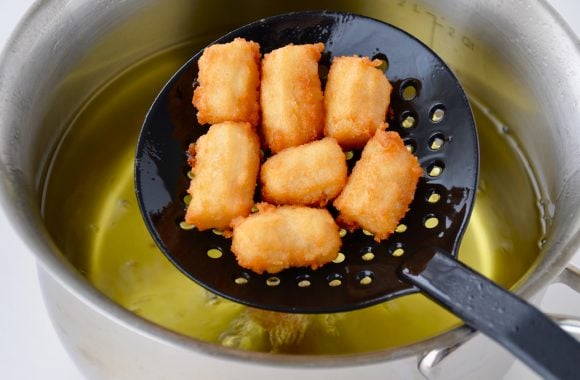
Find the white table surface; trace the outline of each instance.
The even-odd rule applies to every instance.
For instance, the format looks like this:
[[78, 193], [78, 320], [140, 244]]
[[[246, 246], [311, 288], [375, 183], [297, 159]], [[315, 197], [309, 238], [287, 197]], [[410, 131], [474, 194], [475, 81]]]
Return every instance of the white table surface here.
[[[0, 211], [0, 240], [2, 244], [0, 257], [0, 378], [9, 380], [18, 379], [51, 379], [70, 380], [83, 379], [62, 347], [53, 329], [47, 314], [41, 297], [34, 259], [15, 235], [8, 223], [4, 214]], [[580, 296], [561, 285], [553, 285], [548, 291], [542, 306], [543, 311], [580, 316]], [[26, 9], [35, 1], [31, 0], [0, 0], [0, 51]], [[580, 0], [549, 0], [578, 34], [580, 36]], [[522, 365], [515, 365], [505, 379], [530, 379], [530, 374]], [[580, 253], [572, 261], [580, 267]]]

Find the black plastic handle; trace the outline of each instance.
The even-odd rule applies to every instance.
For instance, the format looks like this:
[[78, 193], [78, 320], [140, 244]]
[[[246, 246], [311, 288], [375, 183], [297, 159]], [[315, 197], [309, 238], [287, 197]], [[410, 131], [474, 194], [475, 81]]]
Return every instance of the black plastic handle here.
[[536, 308], [477, 273], [442, 251], [437, 251], [426, 265], [419, 268], [410, 265], [403, 268], [401, 276], [418, 287], [426, 294], [464, 320], [466, 324], [482, 332], [506, 348], [545, 379], [580, 379], [580, 343], [562, 330], [551, 320]]

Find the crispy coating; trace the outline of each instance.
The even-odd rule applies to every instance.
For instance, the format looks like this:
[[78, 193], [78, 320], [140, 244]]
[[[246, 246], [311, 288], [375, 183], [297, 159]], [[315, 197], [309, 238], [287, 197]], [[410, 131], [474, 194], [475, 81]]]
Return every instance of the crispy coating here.
[[390, 103], [391, 85], [383, 72], [376, 68], [382, 64], [380, 60], [371, 60], [366, 57], [351, 56], [353, 57], [336, 57], [333, 61], [329, 71], [324, 98], [326, 116], [324, 134], [335, 138], [344, 149], [362, 148], [365, 144], [374, 134], [377, 129], [384, 129], [388, 126], [385, 122], [387, 110]]
[[192, 103], [198, 109], [197, 117], [200, 124], [214, 124], [226, 121], [248, 122], [255, 127], [259, 121], [259, 113], [260, 60], [261, 56], [259, 44], [242, 38], [235, 38], [232, 42], [224, 44], [217, 44], [207, 47], [198, 62], [199, 69], [198, 78], [199, 86], [195, 89]]
[[200, 230], [215, 228], [224, 230], [228, 228], [233, 219], [240, 216], [248, 216], [254, 203], [253, 199], [260, 163], [260, 155], [259, 138], [250, 123], [225, 122], [211, 126], [208, 132], [199, 138], [195, 144], [195, 157], [193, 161], [195, 165], [192, 169], [194, 176], [188, 189], [191, 199], [186, 212], [185, 221], [196, 226]]
[[361, 227], [373, 233], [376, 241], [387, 239], [407, 212], [414, 195], [418, 181], [422, 175], [423, 171], [416, 157], [408, 151], [399, 135], [395, 132], [389, 132], [377, 130], [373, 138], [369, 140], [353, 170], [342, 193], [337, 197], [333, 204], [340, 212], [338, 221], [351, 229]]
[[275, 50], [265, 55], [262, 61], [262, 78], [260, 100], [262, 115], [262, 130], [267, 147], [274, 153], [292, 146], [297, 146], [317, 139], [322, 136], [324, 123], [324, 116], [323, 95], [318, 74], [318, 62], [324, 47], [323, 43], [302, 45], [289, 45]]
[[260, 274], [264, 272], [277, 273], [289, 267], [310, 267], [314, 270], [337, 257], [341, 244], [338, 227], [329, 212], [325, 209], [318, 209], [301, 206], [283, 206], [277, 207], [262, 203], [258, 205], [259, 212], [246, 218], [239, 218], [233, 221], [234, 228], [233, 232], [232, 251], [235, 255], [239, 265]]
[[346, 183], [347, 175], [347, 167], [345, 155], [335, 139], [331, 138], [324, 139], [299, 146], [286, 149], [268, 159], [262, 166], [260, 174], [262, 189], [262, 199], [270, 203], [279, 204], [310, 205], [323, 207], [340, 193]]

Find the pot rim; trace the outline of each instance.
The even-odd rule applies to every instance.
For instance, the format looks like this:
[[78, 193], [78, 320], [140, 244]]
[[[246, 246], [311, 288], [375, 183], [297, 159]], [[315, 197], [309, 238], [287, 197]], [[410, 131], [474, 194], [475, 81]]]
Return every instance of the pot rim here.
[[[37, 205], [32, 188], [14, 165], [14, 157], [1, 152], [0, 159], [0, 204], [4, 213], [14, 218], [12, 225], [27, 252], [20, 253], [34, 255], [40, 269], [86, 305], [105, 318], [140, 335], [161, 343], [227, 359], [273, 366], [286, 366], [312, 368], [341, 367], [373, 364], [425, 353], [431, 350], [460, 344], [474, 335], [474, 330], [464, 325], [425, 340], [404, 346], [366, 353], [339, 355], [297, 355], [264, 353], [238, 350], [199, 340], [171, 331], [132, 313], [112, 301], [94, 287], [64, 258], [54, 253], [59, 251], [44, 227], [38, 209], [28, 210], [31, 204]], [[31, 31], [37, 31], [42, 26], [37, 22], [55, 13], [55, 9], [61, 6], [58, 0], [39, 1], [29, 9], [9, 38], [0, 57], [0, 88], [6, 89], [17, 83], [18, 79], [6, 74], [15, 68], [13, 57], [22, 53], [18, 50], [30, 41]], [[552, 257], [543, 273], [534, 273], [518, 284], [515, 293], [524, 298], [528, 299], [538, 292], [557, 276], [580, 246], [580, 236], [576, 235], [563, 245], [557, 247], [561, 254]], [[580, 64], [580, 43], [571, 28], [557, 12], [544, 0], [538, 0], [530, 12], [543, 12], [559, 27], [548, 31], [570, 40], [575, 44], [577, 53], [574, 59]], [[0, 99], [0, 116], [11, 111], [11, 103], [3, 95]], [[0, 133], [11, 128], [3, 117], [0, 121]], [[540, 257], [546, 256], [547, 250], [556, 248], [547, 247], [542, 250]], [[537, 271], [533, 266], [529, 271]], [[43, 233], [38, 233], [39, 227]]]

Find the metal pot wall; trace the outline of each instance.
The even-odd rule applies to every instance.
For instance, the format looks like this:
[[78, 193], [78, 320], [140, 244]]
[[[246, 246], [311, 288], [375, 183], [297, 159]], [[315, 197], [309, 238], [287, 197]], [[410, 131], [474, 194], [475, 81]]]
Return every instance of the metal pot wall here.
[[578, 273], [571, 269], [563, 271], [571, 256], [580, 249], [580, 131], [580, 69], [580, 45], [558, 16], [542, 2], [460, 1], [260, 1], [230, 2], [223, 0], [58, 1], [37, 2], [8, 45], [0, 64], [0, 167], [2, 203], [21, 236], [38, 259], [41, 282], [49, 313], [64, 344], [84, 374], [91, 378], [264, 378], [268, 377], [313, 379], [323, 377], [342, 379], [358, 376], [408, 378], [497, 378], [512, 363], [509, 355], [484, 337], [463, 326], [413, 344], [361, 354], [325, 356], [270, 354], [237, 350], [195, 340], [164, 329], [124, 309], [96, 290], [78, 269], [73, 256], [47, 230], [41, 208], [46, 177], [53, 156], [74, 115], [101, 86], [139, 61], [186, 41], [194, 41], [198, 48], [234, 27], [265, 16], [294, 10], [321, 9], [352, 11], [388, 21], [412, 33], [433, 48], [453, 68], [475, 102], [481, 100], [506, 127], [529, 164], [535, 192], [542, 217], [543, 239], [532, 255], [537, 258], [522, 274], [514, 289], [520, 296], [531, 299], [557, 278], [579, 289]]

